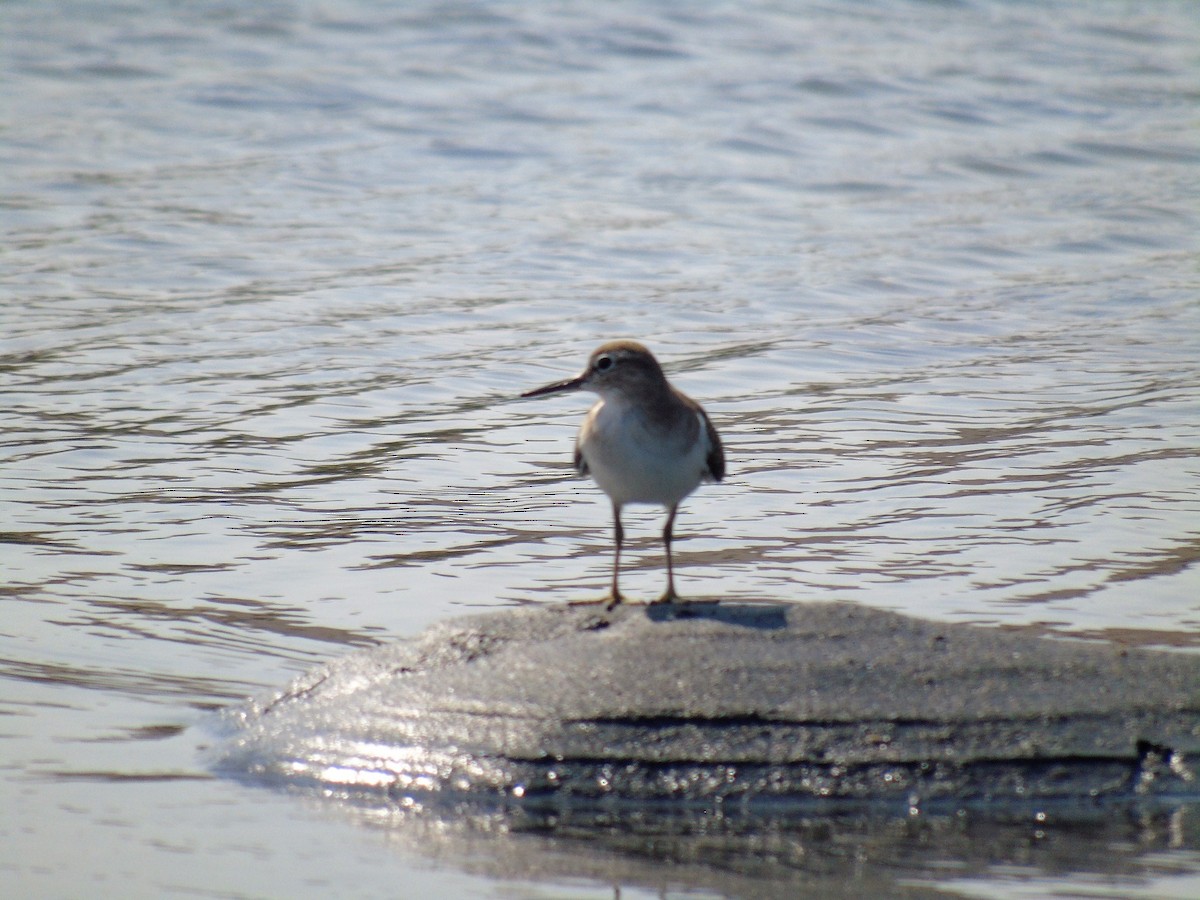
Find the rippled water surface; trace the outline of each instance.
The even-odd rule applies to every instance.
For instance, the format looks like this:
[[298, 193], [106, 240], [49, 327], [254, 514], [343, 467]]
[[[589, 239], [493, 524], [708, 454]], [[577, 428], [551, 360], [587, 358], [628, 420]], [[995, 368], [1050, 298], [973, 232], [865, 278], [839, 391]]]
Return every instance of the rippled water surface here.
[[[470, 609], [598, 596], [605, 588], [611, 549], [607, 505], [593, 485], [570, 477], [570, 447], [586, 399], [515, 400], [520, 391], [574, 373], [600, 340], [633, 335], [652, 345], [677, 385], [704, 402], [724, 437], [732, 476], [687, 500], [676, 527], [679, 589], [690, 596], [852, 601], [914, 614], [1193, 651], [1200, 645], [1200, 130], [1200, 8], [1173, 2], [556, 3], [132, 3], [7, 2], [0, 11], [0, 226], [0, 557], [4, 613], [0, 634], [0, 879], [26, 896], [248, 896], [417, 896], [657, 896], [660, 887], [726, 895], [770, 883], [770, 871], [730, 887], [694, 866], [661, 884], [640, 867], [599, 874], [561, 862], [539, 874], [429, 859], [413, 846], [279, 797], [212, 780], [196, 759], [196, 726], [212, 710], [340, 654]], [[906, 873], [907, 882], [972, 896], [1068, 894], [1107, 878], [1102, 851], [1076, 874], [1032, 853]], [[1138, 835], [1154, 853], [1134, 859], [1119, 877], [1125, 896], [1188, 896], [1200, 891], [1198, 848], [1149, 826]], [[634, 597], [662, 591], [659, 512], [629, 514], [625, 586]]]

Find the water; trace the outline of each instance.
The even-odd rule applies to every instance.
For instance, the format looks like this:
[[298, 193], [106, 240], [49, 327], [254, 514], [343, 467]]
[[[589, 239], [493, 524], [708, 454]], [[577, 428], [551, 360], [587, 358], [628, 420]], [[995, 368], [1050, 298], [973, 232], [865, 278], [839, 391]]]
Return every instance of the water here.
[[[3, 623], [0, 627], [0, 879], [15, 895], [408, 896], [657, 896], [642, 863], [620, 854], [601, 872], [549, 837], [508, 857], [504, 838], [477, 832], [470, 852], [440, 853], [405, 832], [212, 779], [196, 757], [207, 712], [338, 655], [473, 608], [570, 599], [604, 591], [610, 550], [607, 508], [593, 488], [567, 476], [581, 398], [516, 402], [519, 391], [574, 373], [601, 339], [638, 335], [656, 350], [678, 385], [705, 403], [726, 440], [731, 479], [689, 499], [676, 526], [679, 590], [694, 596], [848, 600], [920, 615], [1193, 652], [1200, 643], [1200, 309], [1196, 255], [1200, 247], [1200, 13], [1191, 4], [875, 2], [841, 4], [143, 3], [7, 2], [0, 11], [0, 224]], [[1114, 875], [1106, 851], [1070, 866], [1037, 851], [912, 855], [904, 884], [972, 896], [1042, 896], [1098, 890], [1132, 897], [1200, 894], [1200, 856], [1186, 829], [1146, 824], [1111, 840], [1146, 844]], [[662, 591], [657, 516], [631, 514], [624, 586], [635, 597]], [[731, 887], [699, 863], [662, 870], [662, 889], [720, 896], [773, 884], [795, 865], [766, 866]]]

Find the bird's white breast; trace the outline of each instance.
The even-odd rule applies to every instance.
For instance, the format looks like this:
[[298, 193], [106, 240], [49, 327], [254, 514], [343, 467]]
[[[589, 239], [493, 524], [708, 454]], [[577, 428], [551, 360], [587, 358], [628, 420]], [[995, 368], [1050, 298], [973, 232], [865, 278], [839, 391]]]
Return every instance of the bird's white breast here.
[[638, 408], [615, 397], [601, 399], [592, 409], [584, 422], [579, 435], [579, 448], [594, 480], [616, 505], [643, 503], [673, 506], [693, 491], [702, 480], [709, 450], [706, 431], [698, 413], [694, 419], [680, 420], [675, 424], [685, 426], [666, 429], [647, 419]]

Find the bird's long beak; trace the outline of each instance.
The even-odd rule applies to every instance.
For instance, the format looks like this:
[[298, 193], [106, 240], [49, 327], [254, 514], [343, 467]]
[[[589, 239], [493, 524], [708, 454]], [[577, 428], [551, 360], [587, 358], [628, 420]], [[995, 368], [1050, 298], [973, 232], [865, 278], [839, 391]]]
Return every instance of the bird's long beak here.
[[582, 374], [574, 378], [554, 383], [525, 392], [520, 395], [523, 399], [561, 392], [579, 390], [585, 381], [586, 375]]

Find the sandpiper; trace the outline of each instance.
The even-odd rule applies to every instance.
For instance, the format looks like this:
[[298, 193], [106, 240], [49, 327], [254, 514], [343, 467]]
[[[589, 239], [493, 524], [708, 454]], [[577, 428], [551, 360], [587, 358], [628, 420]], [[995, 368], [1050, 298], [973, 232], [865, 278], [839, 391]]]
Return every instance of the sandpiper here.
[[667, 589], [658, 602], [674, 602], [679, 599], [675, 591], [671, 551], [672, 531], [679, 504], [704, 481], [720, 481], [726, 473], [722, 442], [701, 405], [670, 385], [657, 360], [643, 344], [628, 340], [606, 342], [592, 353], [585, 369], [579, 376], [525, 392], [522, 398], [583, 389], [594, 392], [600, 397], [584, 419], [575, 444], [574, 463], [577, 473], [591, 476], [612, 502], [615, 548], [609, 608], [623, 601], [618, 582], [623, 533], [621, 510], [627, 504], [662, 505], [669, 511], [663, 531], [668, 576]]

